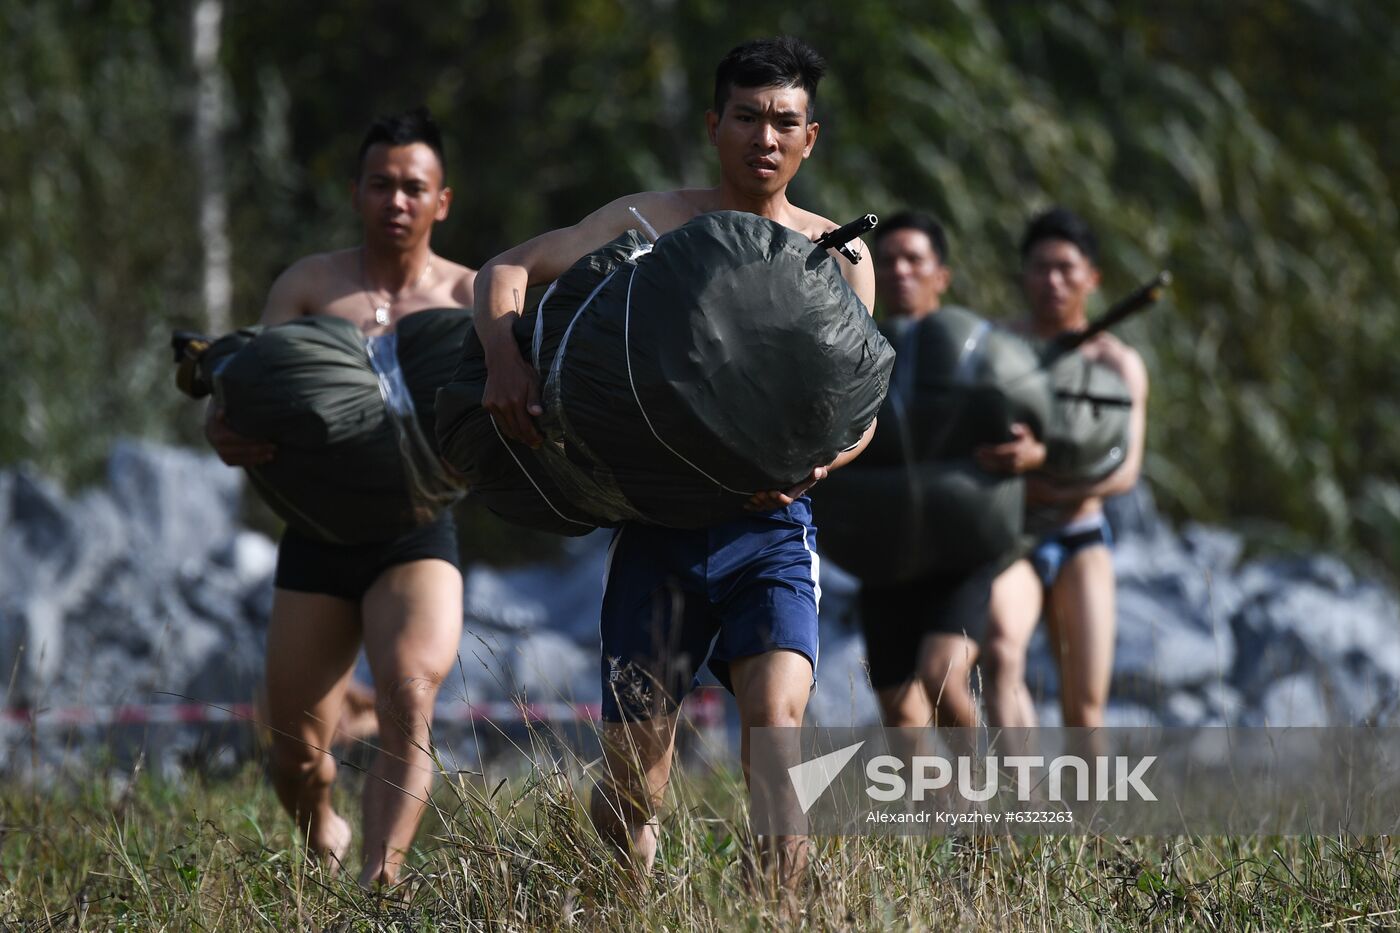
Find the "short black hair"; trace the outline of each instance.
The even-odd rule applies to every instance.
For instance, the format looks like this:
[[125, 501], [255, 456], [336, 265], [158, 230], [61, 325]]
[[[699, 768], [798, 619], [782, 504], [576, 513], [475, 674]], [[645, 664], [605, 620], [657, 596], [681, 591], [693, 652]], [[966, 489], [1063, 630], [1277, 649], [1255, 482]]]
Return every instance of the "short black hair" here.
[[901, 229], [909, 229], [923, 232], [927, 237], [941, 265], [947, 265], [949, 252], [946, 234], [941, 223], [932, 215], [926, 212], [913, 210], [905, 210], [882, 222], [876, 227], [873, 240], [876, 250], [885, 237]]
[[1032, 218], [1021, 239], [1020, 250], [1021, 259], [1025, 260], [1034, 246], [1041, 241], [1049, 239], [1064, 240], [1077, 247], [1091, 264], [1098, 265], [1098, 241], [1093, 231], [1082, 217], [1061, 206], [1056, 206]]
[[372, 146], [383, 143], [392, 147], [420, 143], [427, 145], [435, 154], [445, 175], [445, 160], [440, 130], [426, 106], [419, 106], [403, 113], [378, 117], [369, 128], [360, 145], [356, 161], [355, 178], [359, 178], [363, 171], [365, 157]]
[[720, 61], [716, 69], [714, 91], [714, 111], [721, 115], [733, 87], [752, 88], [784, 87], [804, 89], [808, 99], [807, 119], [812, 118], [818, 85], [826, 70], [826, 62], [813, 48], [800, 39], [788, 35], [748, 41], [734, 48]]

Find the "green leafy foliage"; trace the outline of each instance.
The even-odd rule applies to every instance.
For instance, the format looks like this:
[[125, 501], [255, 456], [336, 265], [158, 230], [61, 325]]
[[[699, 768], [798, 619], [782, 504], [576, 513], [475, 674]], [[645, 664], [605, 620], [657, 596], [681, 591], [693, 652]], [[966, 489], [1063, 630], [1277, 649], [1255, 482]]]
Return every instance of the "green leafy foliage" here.
[[62, 477], [82, 476], [103, 458], [114, 432], [170, 437], [177, 401], [166, 389], [170, 369], [160, 350], [175, 309], [195, 307], [199, 286], [198, 254], [190, 251], [194, 230], [193, 191], [184, 126], [188, 107], [178, 80], [181, 47], [161, 4], [118, 1], [80, 12], [87, 4], [29, 3], [0, 1], [0, 31], [7, 54], [0, 56], [0, 270], [0, 322], [5, 358], [0, 370], [0, 462], [29, 459]]

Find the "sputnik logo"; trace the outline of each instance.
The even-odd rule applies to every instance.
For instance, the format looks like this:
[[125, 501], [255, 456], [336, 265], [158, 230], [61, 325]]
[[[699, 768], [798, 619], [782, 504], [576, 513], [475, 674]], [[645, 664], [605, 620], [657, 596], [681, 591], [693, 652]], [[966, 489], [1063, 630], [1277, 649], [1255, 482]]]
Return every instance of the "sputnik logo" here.
[[858, 751], [866, 743], [862, 741], [789, 768], [788, 772], [804, 816], [849, 763]]

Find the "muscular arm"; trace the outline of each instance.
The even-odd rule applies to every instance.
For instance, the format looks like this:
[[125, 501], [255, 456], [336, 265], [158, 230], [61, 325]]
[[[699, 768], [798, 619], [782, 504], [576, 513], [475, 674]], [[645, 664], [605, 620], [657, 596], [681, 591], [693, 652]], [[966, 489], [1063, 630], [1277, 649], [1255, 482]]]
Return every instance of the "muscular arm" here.
[[573, 226], [544, 233], [491, 259], [477, 274], [475, 286], [475, 326], [485, 353], [487, 379], [482, 403], [506, 434], [534, 447], [543, 440], [530, 418], [540, 414], [538, 375], [520, 355], [511, 330], [522, 311], [520, 303], [528, 286], [553, 281], [583, 256], [639, 224], [629, 207], [635, 207], [662, 233], [690, 219], [672, 193], [645, 193], [628, 196], [609, 203]]
[[854, 265], [834, 251], [830, 251], [840, 266], [843, 276], [863, 303], [868, 313], [872, 314], [875, 303], [875, 278], [873, 270], [873, 259], [868, 255], [869, 251], [864, 249], [866, 255], [862, 262]]
[[1069, 504], [1089, 499], [1121, 494], [1131, 489], [1139, 480], [1145, 451], [1146, 421], [1146, 406], [1148, 394], [1148, 375], [1139, 353], [1114, 339], [1097, 358], [1117, 370], [1128, 389], [1132, 403], [1129, 421], [1129, 446], [1124, 462], [1110, 475], [1094, 483], [1076, 484], [1057, 484], [1035, 476], [1028, 477], [1027, 490], [1029, 501], [1036, 504]]

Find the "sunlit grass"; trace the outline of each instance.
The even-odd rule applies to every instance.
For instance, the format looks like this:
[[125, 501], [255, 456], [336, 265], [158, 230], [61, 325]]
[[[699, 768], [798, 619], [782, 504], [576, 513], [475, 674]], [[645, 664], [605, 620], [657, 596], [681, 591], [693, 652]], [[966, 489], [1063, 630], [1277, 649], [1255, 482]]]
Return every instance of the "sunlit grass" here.
[[[745, 869], [753, 853], [740, 781], [733, 772], [681, 774], [673, 785], [658, 864], [646, 885], [639, 885], [615, 863], [588, 823], [580, 762], [545, 760], [510, 777], [454, 772], [441, 781], [402, 883], [388, 892], [370, 893], [355, 887], [352, 871], [333, 878], [305, 855], [258, 768], [250, 766], [229, 779], [172, 784], [140, 773], [127, 783], [73, 774], [56, 787], [8, 785], [0, 792], [0, 928], [183, 930], [387, 929], [416, 930], [559, 928], [757, 930], [784, 924], [778, 905], [753, 886]], [[1328, 838], [1001, 838], [988, 840], [849, 837], [818, 839], [796, 921], [815, 928], [1009, 930], [1210, 928], [1251, 930], [1393, 926], [1400, 921], [1400, 854], [1390, 841]], [[350, 814], [361, 778], [345, 768], [341, 799]]]

